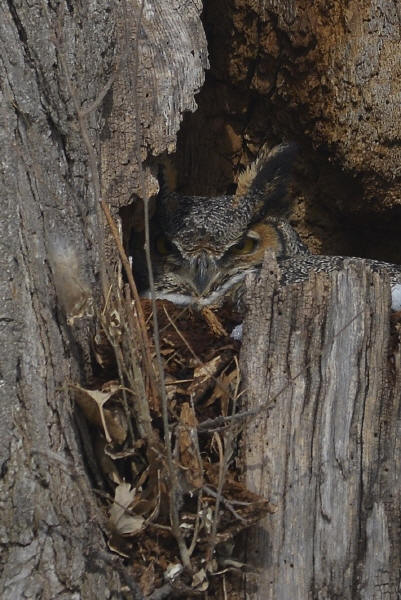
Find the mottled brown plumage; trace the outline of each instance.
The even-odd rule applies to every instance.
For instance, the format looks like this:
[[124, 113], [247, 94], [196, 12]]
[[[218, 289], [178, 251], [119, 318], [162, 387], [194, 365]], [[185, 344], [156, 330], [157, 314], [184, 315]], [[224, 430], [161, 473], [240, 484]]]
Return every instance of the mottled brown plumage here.
[[[261, 266], [266, 250], [273, 250], [281, 268], [283, 284], [295, 283], [307, 277], [310, 271], [330, 271], [343, 269], [344, 258], [312, 255], [301, 241], [298, 235], [285, 218], [290, 206], [288, 195], [288, 181], [297, 146], [290, 144], [281, 144], [270, 152], [264, 147], [256, 161], [240, 176], [236, 194], [232, 196], [224, 195], [213, 197], [183, 196], [163, 189], [158, 200], [152, 224], [151, 237], [152, 260], [156, 297], [184, 305], [191, 304], [200, 306], [217, 305], [228, 299], [237, 304], [242, 295], [245, 276], [250, 273], [257, 273]], [[142, 252], [137, 248], [133, 253], [134, 270], [143, 296], [149, 297], [147, 273]], [[368, 264], [375, 270], [385, 269], [389, 273], [393, 284], [401, 283], [401, 267], [369, 259]]]
[[[235, 299], [246, 275], [259, 270], [266, 249], [273, 249], [278, 256], [308, 252], [297, 235], [281, 216], [288, 209], [287, 183], [296, 149], [294, 145], [282, 144], [269, 153], [265, 148], [257, 160], [240, 178], [237, 193], [232, 196], [224, 195], [213, 197], [182, 196], [174, 192], [168, 192], [163, 186], [157, 202], [155, 213], [152, 220], [151, 238], [152, 263], [157, 297], [167, 299], [178, 304], [219, 305], [227, 298]], [[138, 247], [132, 251], [134, 270], [142, 295], [149, 296], [147, 275], [142, 248]]]

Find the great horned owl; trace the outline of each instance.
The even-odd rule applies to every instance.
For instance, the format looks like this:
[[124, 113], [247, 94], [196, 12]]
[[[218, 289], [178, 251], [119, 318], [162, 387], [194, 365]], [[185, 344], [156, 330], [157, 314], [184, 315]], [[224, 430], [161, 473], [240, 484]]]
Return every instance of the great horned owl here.
[[[247, 274], [257, 271], [260, 267], [266, 250], [270, 248], [280, 257], [304, 254], [308, 251], [288, 222], [278, 215], [285, 213], [288, 177], [296, 150], [295, 145], [282, 144], [271, 151], [263, 150], [256, 161], [240, 176], [236, 194], [231, 196], [225, 195], [214, 197], [184, 196], [174, 193], [161, 192], [152, 222], [151, 243], [153, 273], [157, 298], [169, 300], [177, 304], [217, 305], [227, 298], [234, 300]], [[134, 273], [143, 296], [149, 296], [146, 271], [143, 258], [138, 252], [133, 252]]]
[[[183, 305], [193, 304], [198, 306], [219, 305], [228, 299], [238, 305], [243, 292], [245, 275], [260, 270], [266, 250], [270, 249], [274, 251], [281, 270], [283, 284], [295, 283], [306, 278], [311, 271], [331, 271], [343, 268], [344, 257], [312, 255], [283, 215], [288, 211], [288, 179], [297, 150], [295, 144], [281, 144], [269, 152], [264, 146], [256, 161], [239, 178], [236, 194], [213, 197], [184, 196], [161, 189], [151, 227], [151, 252], [156, 298]], [[137, 247], [133, 252], [134, 273], [143, 297], [150, 297], [146, 267], [142, 248]], [[401, 284], [401, 266], [370, 260], [366, 260], [374, 270], [388, 270], [393, 285]]]

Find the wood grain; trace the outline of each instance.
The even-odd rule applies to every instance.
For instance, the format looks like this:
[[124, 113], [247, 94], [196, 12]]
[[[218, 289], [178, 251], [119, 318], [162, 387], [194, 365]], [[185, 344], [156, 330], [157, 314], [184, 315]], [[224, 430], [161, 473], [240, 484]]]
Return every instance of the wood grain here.
[[249, 288], [250, 311], [246, 320], [242, 361], [249, 407], [265, 404], [267, 409], [248, 424], [244, 436], [247, 484], [277, 505], [277, 511], [247, 537], [247, 561], [259, 568], [259, 573], [247, 575], [244, 597], [255, 599], [356, 599], [397, 598], [400, 581], [400, 545], [399, 526], [401, 493], [399, 472], [401, 464], [400, 431], [400, 398], [401, 376], [399, 347], [389, 358], [390, 330], [389, 287], [386, 279], [370, 272], [361, 264], [330, 275], [313, 275], [303, 284], [280, 289], [274, 274], [266, 267], [259, 282], [253, 282]]

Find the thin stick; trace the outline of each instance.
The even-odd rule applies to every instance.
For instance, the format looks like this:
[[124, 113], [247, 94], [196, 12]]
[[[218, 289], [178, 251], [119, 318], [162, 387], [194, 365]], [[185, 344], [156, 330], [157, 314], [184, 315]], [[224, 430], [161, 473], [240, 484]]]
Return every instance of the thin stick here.
[[102, 199], [100, 203], [108, 223], [127, 277], [131, 292], [134, 298], [139, 324], [139, 330], [143, 348], [146, 367], [147, 372], [149, 375], [153, 391], [157, 396], [157, 391], [153, 376], [153, 369], [150, 348], [147, 333], [145, 320], [140, 299], [134, 279], [132, 274], [132, 270], [124, 249], [115, 223], [111, 215], [108, 205]]
[[[232, 513], [234, 517], [245, 525], [247, 525], [247, 521], [234, 509], [233, 504], [224, 497], [225, 496], [220, 495], [220, 502]], [[203, 486], [203, 490], [208, 494], [216, 498], [218, 497], [218, 492], [216, 492], [209, 486]], [[240, 504], [248, 507], [250, 503], [243, 502]]]
[[144, 191], [144, 180], [141, 159], [141, 143], [140, 118], [137, 94], [138, 87], [137, 83], [139, 63], [139, 32], [144, 6], [144, 0], [142, 0], [139, 13], [136, 40], [136, 47], [133, 78], [134, 104], [136, 119], [136, 129], [135, 144], [138, 167], [140, 195], [143, 199], [144, 213], [145, 243], [144, 247], [147, 266], [153, 316], [153, 336], [158, 370], [162, 412], [162, 416], [168, 475], [170, 483], [169, 490], [170, 517], [172, 526], [172, 530], [177, 542], [183, 564], [188, 570], [192, 571], [189, 553], [180, 529], [179, 513], [177, 503], [177, 495], [179, 488], [177, 472], [173, 461], [168, 414], [168, 402], [166, 390], [163, 364], [160, 345], [160, 340], [154, 282], [150, 251], [149, 201]]
[[145, 252], [152, 306], [153, 316], [153, 336], [159, 375], [162, 410], [162, 416], [168, 475], [170, 483], [169, 493], [170, 515], [172, 530], [177, 542], [183, 564], [190, 572], [192, 569], [189, 552], [181, 532], [180, 527], [179, 513], [177, 503], [177, 494], [179, 487], [177, 471], [173, 461], [171, 441], [171, 436], [168, 417], [168, 400], [166, 390], [163, 363], [161, 353], [156, 301], [155, 296], [155, 291], [150, 252], [150, 236], [149, 219], [148, 200], [144, 199], [145, 225]]
[[[200, 527], [201, 519], [200, 515], [203, 496], [203, 491], [201, 487], [198, 491], [197, 507], [197, 511], [195, 523], [194, 530], [191, 543], [189, 549], [189, 555], [191, 556], [195, 550], [199, 531]], [[202, 467], [202, 461], [197, 431], [195, 428], [191, 428], [191, 436], [194, 447], [195, 447], [196, 457], [199, 465]], [[195, 415], [195, 408], [194, 404], [193, 395], [191, 395], [190, 400], [192, 410]], [[205, 473], [202, 473], [203, 478]]]
[[222, 497], [222, 491], [225, 479], [227, 467], [227, 463], [225, 454], [220, 436], [216, 431], [214, 434], [214, 438], [217, 444], [219, 456], [219, 464], [218, 483], [215, 498], [215, 507], [209, 546], [208, 552], [209, 554], [208, 559], [211, 560], [216, 544], [216, 538], [218, 525], [220, 520], [219, 515], [220, 502]]

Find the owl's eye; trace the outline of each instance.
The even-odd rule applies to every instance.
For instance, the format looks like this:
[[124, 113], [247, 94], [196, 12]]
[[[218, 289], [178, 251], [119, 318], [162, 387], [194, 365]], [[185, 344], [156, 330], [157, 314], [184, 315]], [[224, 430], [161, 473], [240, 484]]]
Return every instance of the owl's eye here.
[[159, 254], [164, 256], [171, 253], [173, 250], [173, 244], [169, 241], [167, 237], [163, 235], [159, 235], [156, 239], [156, 248]]
[[231, 253], [237, 255], [244, 255], [253, 253], [257, 248], [259, 244], [259, 236], [247, 235], [237, 244], [231, 248]]

